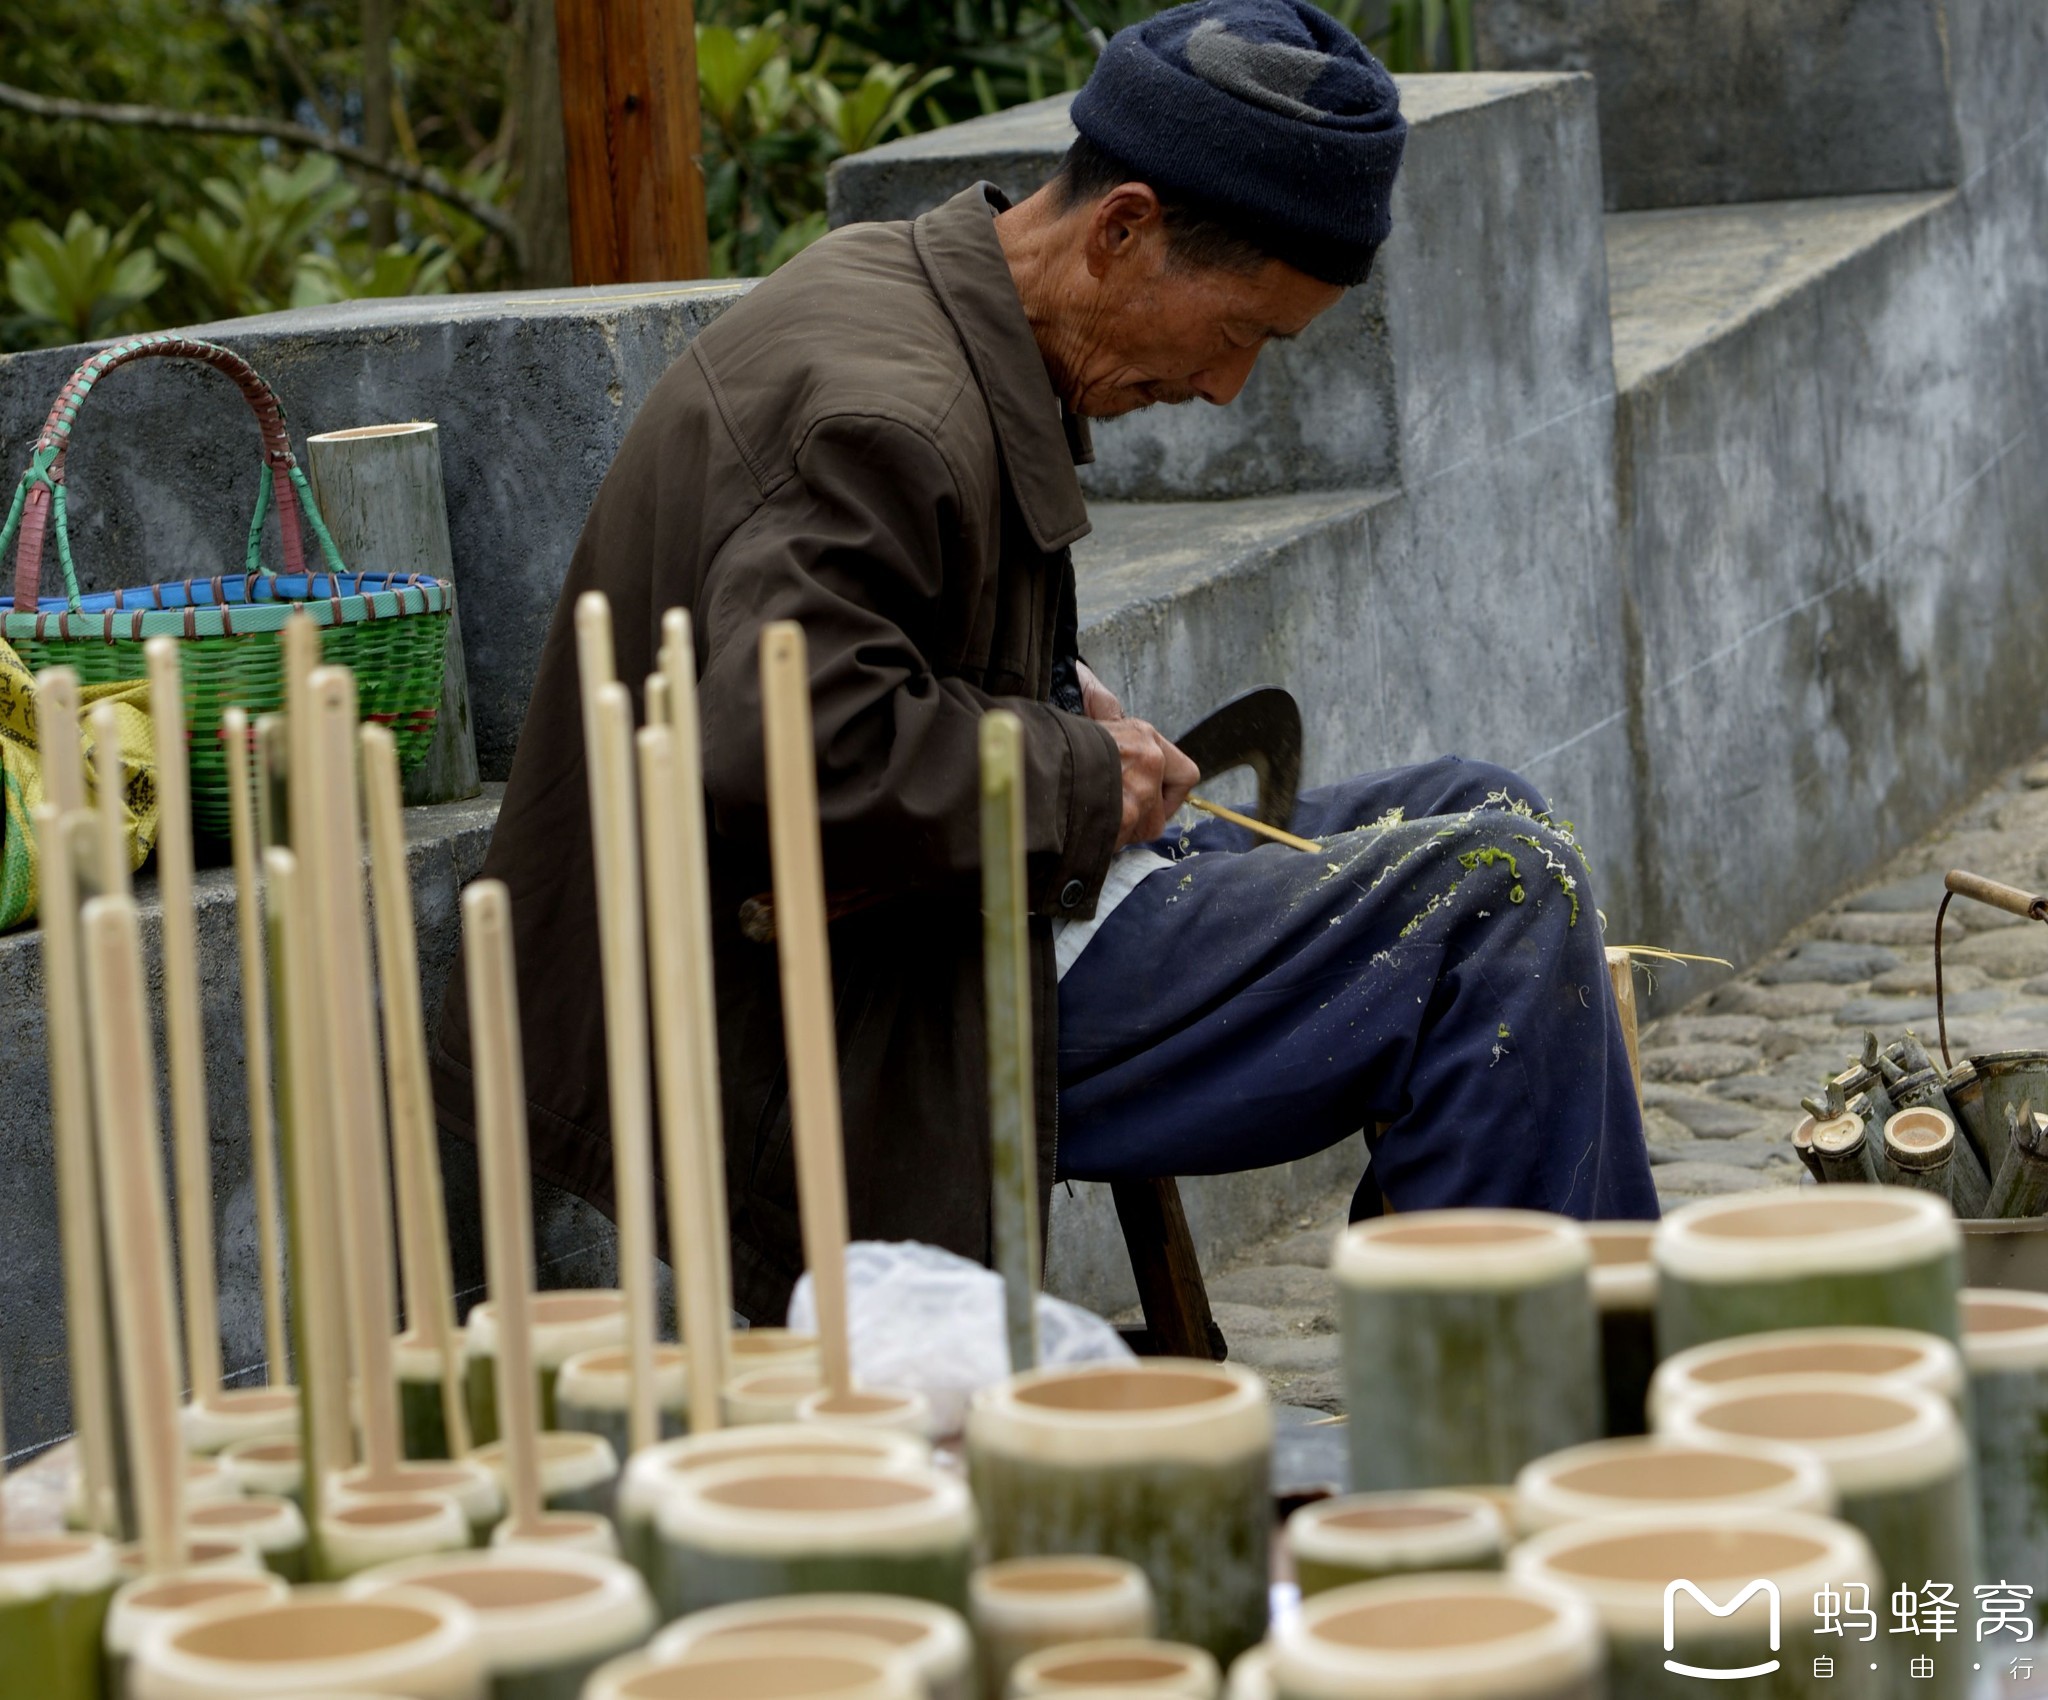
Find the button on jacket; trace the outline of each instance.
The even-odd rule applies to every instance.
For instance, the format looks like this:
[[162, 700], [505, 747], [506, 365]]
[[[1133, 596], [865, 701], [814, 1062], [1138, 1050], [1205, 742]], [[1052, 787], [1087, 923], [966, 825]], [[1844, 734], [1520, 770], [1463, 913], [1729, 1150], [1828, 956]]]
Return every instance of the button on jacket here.
[[[594, 588], [611, 599], [619, 675], [638, 700], [668, 607], [692, 610], [699, 668], [735, 1303], [758, 1322], [778, 1319], [801, 1266], [776, 952], [740, 932], [741, 904], [770, 889], [756, 645], [766, 621], [799, 620], [808, 640], [826, 882], [847, 913], [830, 927], [852, 1230], [858, 1238], [916, 1238], [987, 1259], [990, 1175], [980, 924], [977, 721], [993, 705], [1023, 720], [1041, 1182], [1051, 1185], [1057, 1142], [1056, 1000], [1048, 917], [1091, 914], [1121, 824], [1120, 760], [1107, 732], [1052, 700], [1074, 705], [1075, 596], [1068, 547], [1089, 528], [1074, 465], [1086, 432], [1062, 416], [992, 226], [1001, 201], [982, 185], [911, 223], [852, 226], [822, 239], [703, 330], [648, 396], [592, 506], [547, 636], [486, 871], [510, 885], [535, 1170], [609, 1211], [612, 1185], [595, 894], [572, 616], [575, 597]], [[434, 1063], [442, 1124], [470, 1135], [474, 1108], [460, 967], [451, 978]]]

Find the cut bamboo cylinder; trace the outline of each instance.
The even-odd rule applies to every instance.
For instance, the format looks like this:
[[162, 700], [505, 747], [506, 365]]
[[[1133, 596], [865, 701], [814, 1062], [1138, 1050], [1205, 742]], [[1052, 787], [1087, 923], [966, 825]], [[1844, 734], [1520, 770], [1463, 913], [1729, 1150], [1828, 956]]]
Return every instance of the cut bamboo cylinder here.
[[[1843, 1590], [1867, 1589], [1871, 1601], [1880, 1599], [1880, 1574], [1868, 1543], [1857, 1531], [1828, 1518], [1793, 1512], [1724, 1511], [1672, 1515], [1638, 1523], [1576, 1523], [1552, 1529], [1517, 1547], [1509, 1561], [1510, 1575], [1531, 1586], [1557, 1589], [1580, 1599], [1596, 1613], [1607, 1636], [1610, 1690], [1631, 1700], [1690, 1700], [1709, 1682], [1738, 1682], [1743, 1693], [1786, 1700], [1837, 1700], [1844, 1695], [1873, 1700], [1887, 1692], [1886, 1676], [1839, 1632]], [[1815, 1603], [1830, 1597], [1837, 1601], [1833, 1635]]]
[[797, 1422], [799, 1411], [804, 1401], [826, 1390], [820, 1370], [816, 1367], [754, 1370], [730, 1379], [721, 1397], [722, 1418], [727, 1426], [742, 1427]]
[[259, 1283], [263, 1314], [267, 1377], [273, 1388], [286, 1383], [290, 1359], [283, 1293], [270, 1051], [269, 980], [264, 951], [264, 926], [258, 864], [260, 854], [251, 786], [252, 741], [248, 719], [242, 708], [229, 708], [222, 717], [221, 735], [227, 751], [226, 769], [232, 862], [236, 891], [237, 940], [243, 1020], [245, 1103], [251, 1151], [251, 1182], [258, 1239]]
[[791, 1423], [785, 1425], [714, 1431], [663, 1443], [635, 1454], [625, 1463], [616, 1503], [622, 1551], [648, 1579], [658, 1598], [664, 1597], [654, 1519], [661, 1501], [685, 1475], [710, 1466], [761, 1460], [787, 1462], [805, 1458], [883, 1468], [922, 1467], [930, 1463], [931, 1447], [916, 1438], [888, 1432]]
[[[354, 572], [420, 574], [454, 582], [437, 425], [416, 421], [368, 426], [308, 436], [307, 467], [317, 501], [342, 558]], [[459, 600], [448, 622], [442, 686], [433, 742], [406, 786], [407, 803], [434, 804], [477, 796], [481, 790], [462, 641]]]
[[288, 1583], [308, 1582], [308, 1531], [300, 1508], [292, 1499], [279, 1496], [248, 1496], [188, 1507], [188, 1526], [196, 1536], [217, 1536], [246, 1542], [259, 1556], [266, 1570]]
[[1916, 1387], [1937, 1394], [1962, 1409], [1966, 1382], [1962, 1356], [1953, 1344], [1934, 1335], [1892, 1328], [1803, 1328], [1712, 1342], [1668, 1358], [1659, 1367], [1651, 1387], [1650, 1410], [1660, 1428], [1679, 1403], [1740, 1382], [1802, 1374], [1842, 1375]]
[[664, 1616], [679, 1616], [719, 1604], [791, 1594], [881, 1592], [929, 1599], [964, 1613], [976, 1518], [966, 1486], [957, 1476], [918, 1466], [882, 1468], [808, 1458], [787, 1464], [758, 1459], [689, 1471], [664, 1493], [656, 1510]]
[[627, 1655], [600, 1668], [587, 1683], [580, 1700], [699, 1700], [699, 1696], [747, 1700], [770, 1696], [777, 1700], [923, 1700], [916, 1674], [908, 1662], [855, 1637], [809, 1633], [725, 1637], [658, 1656], [650, 1651]]
[[1652, 1247], [1658, 1270], [1658, 1344], [1665, 1357], [1710, 1340], [1795, 1327], [1868, 1325], [1916, 1329], [1952, 1340], [1958, 1338], [1957, 1292], [1961, 1284], [1961, 1233], [1946, 1201], [1905, 1188], [1847, 1186], [1741, 1195], [1692, 1203], [1663, 1220]]
[[[708, 1076], [715, 1102], [717, 1088], [715, 1033], [702, 1010], [696, 959], [705, 949], [705, 917], [692, 912], [693, 892], [686, 863], [688, 801], [679, 769], [697, 770], [695, 745], [685, 750], [676, 726], [644, 727], [638, 737], [652, 979], [667, 1207], [683, 1334], [693, 1345], [696, 1372], [691, 1379], [690, 1428], [701, 1434], [720, 1426], [728, 1322], [721, 1269], [727, 1257], [723, 1214], [713, 1210], [714, 1195], [724, 1190], [722, 1139], [704, 1123], [703, 1081]], [[694, 727], [694, 693], [661, 675], [673, 720], [678, 701], [687, 702]]]
[[1947, 1100], [1990, 1175], [1997, 1176], [2007, 1156], [2009, 1114], [2028, 1104], [2036, 1110], [2048, 1107], [2048, 1051], [2018, 1050], [1979, 1054], [1966, 1060], [1950, 1075]]
[[287, 1597], [288, 1585], [280, 1576], [267, 1572], [249, 1574], [187, 1569], [170, 1575], [129, 1581], [116, 1590], [107, 1609], [104, 1632], [106, 1667], [105, 1695], [117, 1697], [127, 1694], [127, 1670], [135, 1650], [150, 1632], [165, 1624], [191, 1622], [230, 1602], [271, 1603]]
[[839, 1395], [852, 1388], [845, 1269], [848, 1232], [834, 1001], [829, 957], [806, 645], [800, 625], [784, 620], [764, 626], [759, 642], [766, 753], [769, 834], [773, 869], [790, 1107], [805, 1261], [812, 1278], [824, 1384]]
[[493, 1549], [522, 1549], [536, 1547], [548, 1550], [572, 1551], [611, 1560], [623, 1556], [615, 1527], [610, 1517], [600, 1513], [573, 1511], [546, 1511], [537, 1524], [516, 1528], [508, 1521], [500, 1523], [492, 1532], [488, 1544]]
[[[679, 936], [697, 992], [688, 1002], [695, 1034], [692, 1046], [698, 1098], [693, 1144], [705, 1222], [703, 1258], [716, 1288], [712, 1304], [721, 1322], [708, 1336], [722, 1360], [714, 1364], [699, 1345], [698, 1367], [708, 1387], [722, 1388], [730, 1367], [723, 1361], [732, 1311], [731, 1270], [711, 929], [708, 855], [694, 636], [688, 611], [674, 607], [663, 615], [661, 663], [667, 721], [673, 733], [674, 793], [682, 876]], [[707, 1398], [700, 1413], [706, 1422], [717, 1417], [716, 1402]]]
[[1030, 1653], [1078, 1639], [1151, 1638], [1156, 1614], [1151, 1588], [1143, 1569], [1127, 1560], [1087, 1555], [1014, 1558], [982, 1566], [970, 1575], [970, 1610], [980, 1662], [981, 1694], [991, 1700], [1003, 1694], [1011, 1668]]
[[794, 1414], [797, 1421], [820, 1422], [856, 1427], [879, 1427], [935, 1440], [936, 1419], [930, 1400], [916, 1390], [858, 1390], [838, 1395], [822, 1387], [798, 1400]]
[[477, 1125], [485, 1210], [487, 1270], [496, 1315], [503, 1321], [501, 1337], [495, 1341], [496, 1393], [506, 1451], [509, 1515], [515, 1529], [539, 1523], [542, 1513], [539, 1390], [531, 1359], [531, 1273], [534, 1266], [525, 1103], [508, 890], [500, 881], [477, 880], [462, 897], [467, 984], [476, 1047]]
[[1655, 1269], [1649, 1254], [1655, 1223], [1618, 1221], [1588, 1223], [1584, 1229], [1592, 1254], [1591, 1289], [1599, 1324], [1604, 1413], [1603, 1433], [1611, 1437], [1641, 1434], [1648, 1428], [1646, 1399], [1655, 1364]]
[[93, 898], [82, 911], [84, 936], [99, 1166], [103, 1182], [103, 1227], [111, 1268], [129, 1459], [134, 1473], [138, 1520], [149, 1573], [166, 1573], [185, 1564], [184, 1488], [185, 1464], [178, 1424], [177, 1322], [172, 1301], [171, 1260], [137, 914], [132, 897]]
[[760, 1369], [818, 1368], [820, 1363], [819, 1346], [816, 1336], [781, 1327], [755, 1327], [732, 1330], [727, 1338], [728, 1378]]
[[1884, 1126], [1885, 1158], [1897, 1184], [1919, 1188], [1946, 1199], [1959, 1217], [1970, 1218], [1983, 1214], [1991, 1187], [1975, 1154], [1961, 1136], [1954, 1118], [1946, 1108], [1924, 1106], [1897, 1110]]
[[211, 1143], [206, 1106], [188, 762], [178, 758], [188, 747], [178, 643], [160, 636], [144, 645], [157, 751], [156, 784], [159, 816], [156, 850], [160, 892], [165, 1034], [177, 1192], [177, 1244], [184, 1305], [186, 1366], [193, 1404], [203, 1410], [220, 1401], [221, 1373], [216, 1263], [213, 1237]]
[[[1870, 1133], [1862, 1117], [1854, 1112], [1814, 1124], [1811, 1139], [1812, 1152], [1821, 1180], [1832, 1184], [1880, 1184], [1884, 1179]], [[1902, 1113], [1919, 1116], [1931, 1113], [1915, 1111]]]
[[1078, 1640], [1030, 1653], [1012, 1669], [1005, 1694], [1012, 1700], [1116, 1694], [1174, 1696], [1181, 1700], [1218, 1700], [1223, 1681], [1217, 1661], [1202, 1648], [1147, 1638]]
[[270, 1496], [290, 1498], [304, 1510], [302, 1448], [297, 1439], [235, 1442], [219, 1454], [220, 1463], [234, 1480], [238, 1494], [250, 1496]]
[[1546, 1453], [1597, 1438], [1602, 1428], [1597, 1325], [1589, 1278], [1593, 1254], [1577, 1223], [1515, 1209], [1409, 1213], [1356, 1224], [1339, 1237], [1334, 1264], [1339, 1291], [1349, 1405], [1353, 1487], [1366, 1492], [1510, 1481], [1522, 1465]]
[[[563, 1365], [556, 1379], [556, 1421], [561, 1430], [586, 1432], [603, 1436], [622, 1460], [632, 1453], [628, 1428], [632, 1381], [629, 1354], [613, 1347], [578, 1354]], [[687, 1348], [663, 1343], [655, 1348], [651, 1367], [662, 1438], [674, 1438], [686, 1432], [690, 1384]]]
[[551, 1547], [515, 1547], [400, 1562], [353, 1578], [344, 1591], [349, 1597], [374, 1601], [397, 1591], [424, 1589], [455, 1601], [476, 1615], [479, 1646], [493, 1700], [576, 1700], [586, 1679], [599, 1665], [643, 1644], [656, 1625], [653, 1604], [639, 1573], [619, 1561]]
[[120, 1580], [113, 1543], [97, 1535], [17, 1535], [0, 1541], [0, 1675], [8, 1693], [31, 1700], [100, 1700], [103, 1680], [103, 1628], [110, 1598]]
[[162, 1624], [143, 1637], [131, 1665], [130, 1700], [266, 1700], [281, 1694], [310, 1696], [321, 1691], [407, 1696], [409, 1700], [486, 1700], [477, 1618], [468, 1609], [436, 1592], [395, 1589], [373, 1600], [349, 1599], [333, 1588], [297, 1589], [285, 1600], [242, 1606], [231, 1603], [191, 1621]]
[[1340, 1586], [1418, 1572], [1499, 1569], [1509, 1538], [1506, 1524], [1492, 1503], [1477, 1496], [1442, 1489], [1409, 1492], [1356, 1494], [1320, 1500], [1300, 1508], [1286, 1521], [1285, 1540], [1304, 1599]]
[[1813, 1135], [1818, 1124], [1815, 1115], [1807, 1114], [1793, 1127], [1791, 1139], [1794, 1154], [1806, 1170], [1817, 1180], [1823, 1178], [1818, 1158], [1813, 1148]]
[[1006, 710], [993, 710], [981, 719], [979, 733], [985, 988], [992, 1157], [993, 1235], [996, 1268], [1003, 1278], [1010, 1367], [1013, 1372], [1035, 1368], [1038, 1360], [1036, 1305], [1040, 1266], [1031, 1012], [1030, 948], [1027, 927], [1024, 840], [1024, 781], [1021, 722]]
[[1513, 1522], [1519, 1534], [1528, 1535], [1569, 1522], [1649, 1514], [1687, 1515], [1705, 1509], [1792, 1511], [1824, 1515], [1834, 1512], [1837, 1500], [1830, 1475], [1815, 1458], [1795, 1446], [1729, 1438], [1710, 1444], [1687, 1444], [1657, 1435], [1598, 1442], [1554, 1454], [1527, 1465], [1516, 1479]]
[[653, 1137], [649, 1043], [646, 944], [631, 701], [614, 672], [609, 603], [600, 592], [579, 596], [575, 613], [593, 859], [595, 871], [607, 1076], [607, 1114], [611, 1129], [620, 1280], [626, 1303], [626, 1351], [632, 1368], [628, 1417], [629, 1451], [656, 1443], [660, 1433], [652, 1363], [655, 1338]]
[[965, 1621], [951, 1608], [926, 1600], [896, 1595], [820, 1593], [741, 1602], [697, 1612], [667, 1628], [650, 1643], [648, 1653], [660, 1660], [748, 1637], [830, 1635], [870, 1644], [910, 1666], [928, 1700], [975, 1700], [974, 1648]]
[[465, 1550], [472, 1546], [470, 1526], [455, 1501], [448, 1495], [385, 1493], [359, 1498], [336, 1494], [331, 1497], [320, 1518], [319, 1540], [324, 1580], [339, 1581], [398, 1560]]
[[[624, 1349], [628, 1333], [624, 1295], [614, 1289], [559, 1289], [528, 1294], [530, 1320], [526, 1352], [533, 1369], [540, 1427], [549, 1431], [560, 1427], [557, 1397], [559, 1371], [570, 1359], [582, 1353], [602, 1349]], [[472, 1442], [480, 1446], [501, 1438], [499, 1395], [499, 1308], [493, 1299], [473, 1305], [466, 1320], [466, 1411]]]
[[2005, 1155], [1983, 1209], [1984, 1216], [2002, 1219], [2032, 1218], [2048, 1212], [2048, 1118], [2034, 1111], [2012, 1116]]
[[[614, 1501], [620, 1468], [618, 1456], [608, 1440], [596, 1433], [551, 1430], [538, 1433], [536, 1460], [542, 1504], [547, 1511], [609, 1512]], [[513, 1496], [512, 1471], [515, 1467], [506, 1435], [472, 1451], [469, 1459], [493, 1471], [509, 1502]]]
[[1269, 1645], [1261, 1644], [1242, 1655], [1227, 1668], [1224, 1692], [1225, 1700], [1279, 1700], [1272, 1670], [1272, 1652]]
[[1963, 1353], [1970, 1381], [1969, 1424], [1973, 1440], [1986, 1581], [2048, 1579], [2048, 1295], [2012, 1290], [1970, 1289], [1963, 1294]]
[[1274, 1626], [1271, 1661], [1274, 1690], [1281, 1700], [1602, 1700], [1604, 1653], [1601, 1629], [1590, 1607], [1573, 1596], [1499, 1577], [1459, 1573], [1450, 1575], [1396, 1578], [1329, 1591]]
[[985, 1522], [989, 1558], [1092, 1551], [1126, 1559], [1143, 1567], [1154, 1591], [1161, 1636], [1203, 1647], [1219, 1660], [1231, 1659], [1262, 1637], [1266, 1623], [1271, 1514], [1270, 1470], [1272, 1419], [1265, 1381], [1238, 1365], [1155, 1358], [1138, 1363], [1046, 1369], [1012, 1377], [976, 1395], [966, 1428], [970, 1473]]
[[[1957, 1601], [1969, 1601], [1979, 1576], [1977, 1510], [1966, 1437], [1953, 1407], [1939, 1396], [1916, 1389], [1837, 1376], [1810, 1375], [1741, 1383], [1680, 1405], [1671, 1416], [1667, 1433], [1679, 1443], [1710, 1446], [1728, 1439], [1785, 1443], [1808, 1451], [1826, 1467], [1838, 1495], [1840, 1517], [1868, 1537], [1888, 1590], [1904, 1585], [1918, 1590], [1930, 1579], [1954, 1586]], [[1969, 1691], [1968, 1673], [1957, 1661], [1942, 1661], [1928, 1694], [1960, 1697]]]
[[[412, 1346], [398, 1354], [407, 1457], [461, 1457], [469, 1450], [461, 1339], [457, 1323], [420, 994], [420, 975], [403, 825], [397, 742], [386, 728], [369, 725], [360, 734], [367, 819], [369, 823], [377, 948], [407, 1329]], [[417, 1394], [421, 1351], [427, 1355], [435, 1397], [424, 1400]]]
[[[80, 807], [63, 816], [48, 802], [33, 813], [40, 851], [42, 969], [52, 1120], [52, 1147], [58, 1198], [70, 1388], [85, 1511], [81, 1526], [103, 1534], [120, 1532], [113, 1389], [107, 1333], [107, 1303], [99, 1199], [98, 1161], [94, 1146], [77, 881], [80, 849], [91, 833], [90, 816]], [[45, 701], [43, 726], [58, 726]]]

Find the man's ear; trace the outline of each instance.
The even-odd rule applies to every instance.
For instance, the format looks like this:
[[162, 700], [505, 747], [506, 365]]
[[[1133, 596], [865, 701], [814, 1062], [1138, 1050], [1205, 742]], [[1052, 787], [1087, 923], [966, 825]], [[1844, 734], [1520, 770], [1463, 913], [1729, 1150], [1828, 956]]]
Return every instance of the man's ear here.
[[1152, 242], [1164, 238], [1164, 217], [1159, 198], [1148, 184], [1134, 182], [1119, 185], [1094, 204], [1091, 210], [1085, 252], [1088, 269], [1097, 280], [1104, 278], [1113, 267], [1130, 259]]

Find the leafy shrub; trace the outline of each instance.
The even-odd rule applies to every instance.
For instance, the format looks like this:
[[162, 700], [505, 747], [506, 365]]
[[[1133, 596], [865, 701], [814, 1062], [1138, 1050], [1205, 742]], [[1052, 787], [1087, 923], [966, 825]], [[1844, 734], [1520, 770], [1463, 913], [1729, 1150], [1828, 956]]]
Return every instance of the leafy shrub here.
[[5, 270], [6, 289], [20, 311], [6, 326], [7, 341], [17, 345], [58, 346], [92, 339], [126, 328], [136, 309], [162, 285], [165, 275], [150, 250], [133, 248], [136, 231], [148, 209], [138, 213], [117, 233], [77, 208], [71, 214], [61, 235], [38, 219], [18, 219], [9, 226]]

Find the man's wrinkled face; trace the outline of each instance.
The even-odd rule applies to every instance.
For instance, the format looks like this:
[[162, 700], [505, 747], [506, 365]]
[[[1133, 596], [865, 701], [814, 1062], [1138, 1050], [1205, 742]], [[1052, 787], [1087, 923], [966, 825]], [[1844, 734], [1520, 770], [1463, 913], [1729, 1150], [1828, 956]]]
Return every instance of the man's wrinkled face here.
[[1075, 412], [1096, 419], [1120, 416], [1148, 406], [1201, 399], [1220, 406], [1237, 397], [1267, 341], [1292, 338], [1343, 295], [1342, 287], [1320, 281], [1278, 260], [1266, 260], [1254, 271], [1188, 263], [1175, 253], [1149, 190], [1139, 185], [1117, 190], [1096, 207], [1086, 235], [1086, 280], [1079, 280], [1060, 376], [1064, 397]]

